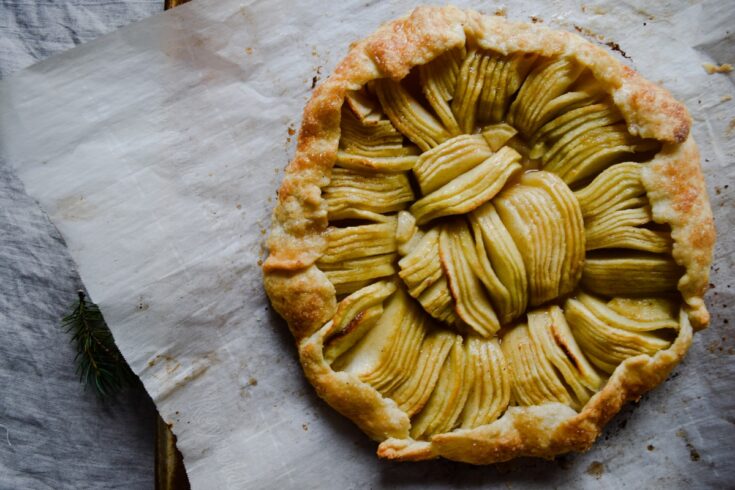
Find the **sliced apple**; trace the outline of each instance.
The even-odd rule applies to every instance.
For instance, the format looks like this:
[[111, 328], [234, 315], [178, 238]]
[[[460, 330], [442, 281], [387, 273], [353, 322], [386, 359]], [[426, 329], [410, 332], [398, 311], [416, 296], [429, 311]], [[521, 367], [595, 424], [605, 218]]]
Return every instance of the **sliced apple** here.
[[404, 292], [399, 289], [387, 301], [384, 312], [375, 325], [354, 347], [336, 360], [333, 364], [334, 369], [347, 372], [370, 384], [380, 392], [388, 391], [406, 380], [410, 374], [410, 367], [415, 364], [427, 329], [426, 317]]
[[389, 79], [379, 79], [374, 81], [374, 87], [384, 111], [394, 126], [423, 151], [433, 148], [452, 136], [450, 132], [410, 94], [399, 82]]
[[497, 60], [492, 72], [486, 74], [486, 81], [483, 87], [478, 106], [478, 118], [483, 121], [494, 122], [499, 122], [504, 119], [511, 99], [521, 86], [537, 58], [535, 54], [528, 53], [505, 56]]
[[528, 281], [523, 258], [511, 235], [505, 226], [492, 203], [488, 202], [474, 211], [468, 216], [475, 235], [475, 242], [479, 243], [478, 231], [480, 232], [485, 251], [493, 270], [508, 293], [503, 292], [502, 288], [491, 288], [486, 284], [493, 300], [500, 313], [501, 323], [504, 324], [518, 317], [525, 312], [528, 299]]
[[540, 117], [543, 113], [545, 106], [557, 97], [565, 93], [568, 89], [577, 79], [582, 72], [582, 68], [572, 60], [567, 58], [560, 58], [547, 60], [537, 65], [526, 78], [508, 112], [508, 123], [518, 129], [524, 136], [531, 137], [544, 121]]
[[574, 339], [561, 309], [557, 306], [552, 306], [547, 308], [539, 309], [528, 313], [528, 326], [531, 339], [561, 375], [565, 383], [569, 388], [574, 398], [573, 408], [580, 409], [601, 386], [603, 380], [588, 361]]
[[625, 157], [635, 153], [655, 150], [660, 144], [652, 140], [643, 140], [628, 133], [626, 125], [622, 123], [589, 129], [567, 144], [557, 150], [553, 148], [543, 156], [544, 169], [560, 176], [566, 183], [570, 184], [595, 174], [604, 170], [612, 164], [621, 162]]
[[544, 189], [534, 186], [520, 184], [505, 190], [493, 201], [505, 227], [510, 233], [522, 256], [528, 279], [529, 291], [529, 304], [533, 306], [541, 304], [559, 295], [561, 279], [564, 275], [563, 266], [566, 260], [567, 246], [565, 232], [565, 218], [555, 204], [551, 195]]
[[678, 330], [679, 326], [678, 315], [678, 309], [674, 301], [664, 298], [614, 298], [607, 303], [591, 295], [580, 292], [576, 298], [598, 318], [613, 327], [638, 332], [652, 331], [666, 329]]
[[561, 215], [563, 227], [563, 240], [564, 244], [563, 259], [558, 295], [563, 295], [572, 291], [580, 279], [585, 256], [585, 230], [581, 210], [573, 193], [569, 188], [560, 178], [548, 172], [541, 171], [526, 174], [521, 180], [522, 185], [536, 187], [545, 191], [550, 197], [554, 205]]
[[354, 345], [372, 328], [383, 313], [382, 305], [385, 299], [395, 292], [396, 286], [394, 281], [379, 281], [359, 290], [345, 298], [338, 304], [336, 312], [332, 320], [332, 326], [329, 331], [327, 341], [325, 345], [324, 356], [327, 362], [331, 363]]
[[621, 254], [609, 255], [605, 254], [587, 257], [582, 275], [581, 284], [589, 291], [608, 296], [649, 296], [674, 292], [683, 273], [682, 268], [676, 264], [670, 256], [666, 255], [632, 252]]
[[467, 133], [473, 133], [475, 127], [477, 104], [485, 79], [485, 75], [488, 64], [491, 60], [491, 56], [478, 50], [473, 49], [467, 55], [463, 62], [458, 75], [454, 96], [452, 101], [451, 108], [462, 132]]
[[474, 336], [467, 338], [464, 345], [467, 361], [474, 373], [472, 378], [474, 382], [470, 389], [469, 394], [461, 415], [460, 422], [461, 428], [470, 429], [493, 422], [505, 411], [510, 401], [510, 379], [509, 370], [497, 339], [482, 339]]
[[535, 344], [531, 338], [527, 324], [519, 324], [510, 329], [504, 336], [501, 343], [503, 353], [509, 365], [512, 381], [511, 383], [513, 398], [517, 404], [524, 406], [540, 405], [549, 402], [559, 402], [570, 406], [574, 405], [574, 401], [558, 377], [551, 362], [547, 359], [540, 347]]
[[448, 51], [429, 63], [419, 66], [420, 81], [424, 95], [438, 117], [451, 135], [459, 135], [461, 131], [448, 102], [453, 98], [460, 68], [465, 55], [465, 48], [464, 46]]
[[330, 221], [353, 218], [362, 219], [369, 219], [375, 215], [406, 209], [408, 203], [414, 200], [414, 195], [407, 175], [400, 173], [387, 173], [369, 172], [333, 167], [330, 184], [322, 189], [322, 197], [326, 200], [328, 208], [328, 216]]
[[601, 173], [587, 186], [575, 192], [578, 201], [585, 219], [621, 210], [634, 208], [649, 205], [640, 176], [643, 165], [633, 162], [626, 162], [613, 165]]
[[605, 372], [612, 373], [618, 365], [628, 358], [643, 354], [651, 356], [660, 350], [668, 348], [672, 344], [670, 340], [654, 332], [636, 331], [621, 328], [611, 325], [589, 308], [581, 301], [572, 298], [566, 301], [564, 308], [565, 315], [575, 339], [588, 358], [596, 367]]
[[462, 220], [456, 220], [442, 225], [439, 241], [439, 253], [443, 269], [447, 277], [451, 293], [456, 305], [455, 309], [458, 317], [482, 337], [489, 337], [499, 330], [500, 324], [493, 307], [476, 273], [478, 261], [473, 239], [466, 223]]
[[399, 275], [406, 285], [410, 295], [417, 299], [422, 306], [432, 317], [452, 325], [457, 325], [457, 318], [454, 312], [454, 304], [439, 256], [439, 228], [433, 228], [416, 241], [415, 246], [398, 262], [400, 270]]
[[427, 439], [432, 435], [450, 431], [455, 427], [469, 392], [469, 388], [472, 384], [472, 379], [467, 379], [473, 375], [473, 371], [467, 367], [461, 336], [456, 336], [449, 355], [443, 366], [437, 383], [425, 407], [413, 418], [410, 433], [413, 439]]
[[397, 254], [393, 253], [342, 261], [337, 263], [327, 263], [317, 262], [317, 266], [322, 270], [333, 285], [338, 295], [349, 294], [368, 285], [376, 279], [393, 275], [396, 271], [395, 264]]
[[492, 151], [497, 152], [517, 134], [517, 130], [511, 126], [505, 123], [499, 123], [486, 126], [482, 129], [482, 135]]
[[663, 321], [665, 326], [661, 326], [656, 328], [673, 328], [678, 329], [678, 315], [679, 307], [675, 301], [667, 298], [630, 298], [616, 297], [607, 302], [607, 306], [613, 311], [629, 319], [646, 324], [650, 322], [655, 322]]
[[410, 417], [422, 410], [432, 393], [438, 381], [440, 373], [448, 355], [456, 339], [456, 335], [444, 330], [433, 328], [426, 336], [421, 347], [419, 356], [414, 367], [412, 367], [410, 375], [405, 381], [386, 394], [395, 401], [402, 410]]
[[587, 250], [617, 248], [637, 250], [655, 253], [665, 253], [671, 251], [672, 241], [669, 232], [661, 230], [650, 230], [641, 226], [652, 222], [651, 209], [646, 206], [636, 208], [619, 210], [597, 216], [589, 220], [585, 226], [586, 246]]
[[503, 187], [508, 179], [520, 171], [520, 154], [508, 147], [504, 147], [482, 163], [433, 192], [416, 201], [410, 208], [411, 213], [415, 216], [418, 224], [423, 224], [440, 217], [467, 213], [493, 198]]
[[324, 234], [327, 242], [327, 248], [319, 260], [318, 265], [329, 263], [335, 264], [347, 260], [396, 252], [397, 248], [396, 235], [396, 218], [392, 217], [387, 222], [345, 227], [329, 227]]
[[413, 169], [421, 190], [424, 195], [432, 192], [488, 159], [493, 154], [485, 139], [479, 135], [460, 135], [445, 141], [438, 146], [422, 154], [418, 159]]

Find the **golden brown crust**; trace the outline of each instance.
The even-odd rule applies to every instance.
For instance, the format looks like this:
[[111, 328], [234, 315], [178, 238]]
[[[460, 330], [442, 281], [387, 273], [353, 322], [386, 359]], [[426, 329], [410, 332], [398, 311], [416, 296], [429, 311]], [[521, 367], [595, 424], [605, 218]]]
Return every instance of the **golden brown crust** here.
[[679, 288], [685, 300], [692, 325], [697, 330], [707, 326], [710, 317], [702, 296], [708, 288], [709, 272], [715, 239], [715, 227], [700, 163], [699, 151], [694, 141], [690, 136], [682, 145], [667, 144], [643, 170], [642, 179], [652, 206], [654, 220], [659, 223], [666, 223], [671, 227], [674, 244], [672, 254], [677, 263], [687, 270], [679, 282]]
[[[421, 7], [408, 16], [383, 25], [372, 35], [354, 45], [332, 75], [316, 90], [305, 109], [296, 154], [286, 170], [273, 217], [273, 228], [268, 241], [269, 255], [263, 267], [265, 287], [274, 307], [287, 321], [298, 343], [305, 374], [323, 399], [377, 440], [383, 440], [378, 452], [384, 458], [403, 460], [421, 460], [440, 456], [478, 464], [502, 461], [523, 455], [551, 457], [564, 451], [588, 449], [605, 424], [625, 403], [657, 385], [682, 358], [691, 342], [691, 323], [696, 329], [707, 325], [708, 315], [702, 299], [706, 284], [715, 233], [695, 145], [689, 136], [691, 119], [685, 108], [663, 89], [647, 81], [614, 59], [608, 52], [571, 33], [550, 30], [542, 26], [517, 23], [451, 7]], [[466, 42], [468, 38], [482, 47], [506, 54], [517, 51], [531, 51], [547, 56], [567, 56], [588, 67], [602, 86], [611, 93], [632, 134], [667, 142], [643, 176], [652, 204], [655, 221], [671, 225], [675, 260], [687, 270], [679, 285], [687, 305], [688, 319], [683, 317], [681, 332], [672, 347], [653, 356], [638, 356], [621, 363], [602, 391], [596, 394], [579, 414], [561, 404], [509, 409], [498, 421], [482, 427], [434, 436], [430, 442], [408, 439], [409, 419], [393, 402], [353, 376], [331, 370], [322, 355], [326, 323], [334, 314], [336, 301], [334, 287], [314, 264], [324, 252], [327, 211], [320, 189], [329, 183], [339, 141], [340, 110], [347, 91], [358, 89], [371, 80], [384, 77], [401, 79], [414, 67]]]
[[403, 439], [407, 438], [410, 425], [409, 417], [398, 407], [394, 401], [383, 397], [369, 385], [347, 373], [333, 371], [323, 356], [325, 337], [331, 325], [330, 322], [310, 337], [303, 340], [299, 346], [300, 359], [307, 378], [316, 389], [319, 396], [335, 409], [352, 420], [367, 434], [376, 441], [381, 441], [391, 437]]

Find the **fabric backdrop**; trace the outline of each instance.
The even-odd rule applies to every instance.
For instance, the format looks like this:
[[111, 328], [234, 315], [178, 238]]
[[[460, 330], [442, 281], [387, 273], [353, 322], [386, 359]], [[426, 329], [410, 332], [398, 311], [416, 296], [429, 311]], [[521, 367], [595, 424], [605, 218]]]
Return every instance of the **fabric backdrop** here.
[[[59, 326], [59, 321], [75, 298], [81, 282], [61, 237], [35, 202], [25, 194], [22, 184], [9, 170], [6, 162], [0, 159], [0, 354], [0, 489], [61, 489], [106, 488], [153, 489], [155, 408], [140, 384], [129, 389], [116, 404], [108, 406], [99, 403], [93, 392], [83, 388], [74, 372], [74, 349], [67, 334]], [[0, 0], [0, 79], [35, 62], [162, 10], [164, 0], [112, 1], [64, 0]]]

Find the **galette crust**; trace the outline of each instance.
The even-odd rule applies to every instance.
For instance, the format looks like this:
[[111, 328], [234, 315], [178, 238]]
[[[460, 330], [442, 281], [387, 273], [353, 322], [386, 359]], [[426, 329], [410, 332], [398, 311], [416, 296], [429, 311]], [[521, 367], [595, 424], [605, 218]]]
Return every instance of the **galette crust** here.
[[[696, 145], [689, 136], [691, 119], [685, 107], [664, 90], [617, 61], [611, 54], [577, 35], [532, 24], [519, 23], [449, 7], [418, 7], [408, 16], [383, 24], [374, 34], [352, 45], [349, 52], [333, 73], [315, 92], [305, 108], [295, 156], [286, 169], [268, 241], [269, 255], [263, 266], [265, 287], [274, 308], [285, 318], [297, 342], [304, 372], [321, 397], [381, 444], [377, 453], [383, 458], [403, 460], [422, 460], [441, 456], [478, 465], [525, 456], [551, 457], [562, 452], [588, 449], [609, 419], [629, 400], [634, 400], [661, 382], [681, 359], [691, 343], [692, 330], [706, 327], [709, 317], [702, 298], [707, 286], [715, 233]], [[673, 257], [686, 271], [678, 285], [685, 302], [678, 337], [670, 348], [651, 356], [635, 356], [620, 364], [604, 387], [578, 413], [564, 405], [555, 403], [532, 407], [511, 407], [498, 421], [478, 428], [437, 435], [429, 441], [413, 441], [409, 436], [410, 421], [394, 402], [350, 374], [333, 371], [323, 357], [323, 341], [336, 307], [336, 290], [315, 264], [326, 248], [327, 207], [320, 190], [329, 183], [340, 136], [340, 110], [348, 91], [355, 90], [374, 79], [387, 77], [400, 80], [415, 66], [428, 62], [448, 50], [464, 44], [468, 38], [483, 48], [506, 54], [518, 51], [570, 57], [589, 69], [600, 84], [612, 95], [632, 134], [666, 142], [642, 175], [656, 222], [670, 225], [674, 242]]]

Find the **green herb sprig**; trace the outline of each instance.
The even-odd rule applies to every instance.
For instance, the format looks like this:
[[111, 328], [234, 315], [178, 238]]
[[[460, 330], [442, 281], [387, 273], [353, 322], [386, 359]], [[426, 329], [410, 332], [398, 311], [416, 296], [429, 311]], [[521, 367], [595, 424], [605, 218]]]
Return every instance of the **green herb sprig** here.
[[78, 299], [73, 306], [71, 312], [62, 319], [62, 326], [69, 333], [73, 333], [71, 341], [76, 344], [77, 352], [75, 359], [77, 366], [76, 371], [82, 383], [93, 388], [98, 396], [102, 399], [111, 399], [129, 385], [134, 376], [114, 342], [113, 337], [97, 305], [87, 300], [83, 291], [78, 290]]

